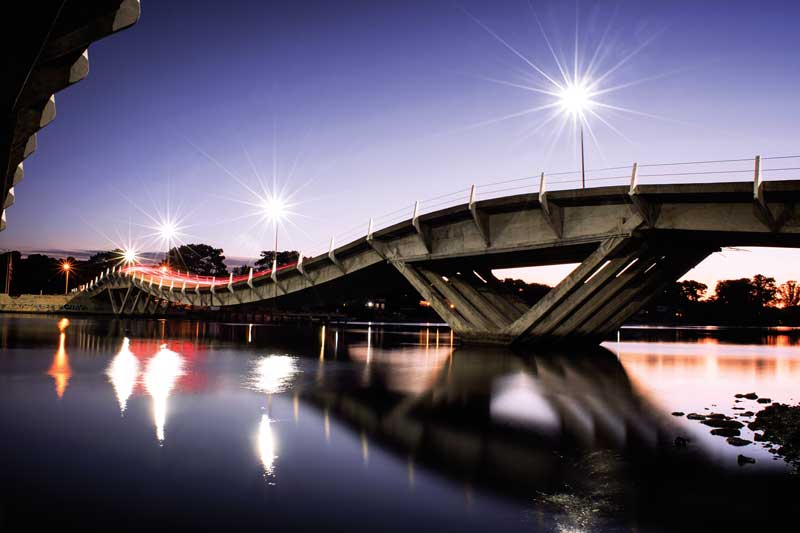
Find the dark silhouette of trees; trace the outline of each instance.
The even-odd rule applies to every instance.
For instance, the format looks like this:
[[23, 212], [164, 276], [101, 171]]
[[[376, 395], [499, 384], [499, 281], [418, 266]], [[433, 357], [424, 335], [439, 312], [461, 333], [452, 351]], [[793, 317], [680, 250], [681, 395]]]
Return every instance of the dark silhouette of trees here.
[[714, 299], [716, 303], [743, 310], [758, 310], [776, 304], [778, 290], [774, 278], [764, 276], [759, 274], [750, 279], [744, 278], [729, 280], [720, 280], [717, 284]]
[[[23, 259], [18, 252], [12, 252], [13, 257], [10, 293], [14, 295], [23, 294], [59, 294], [64, 292], [64, 274], [60, 266], [61, 260], [40, 254], [32, 254]], [[68, 258], [71, 262], [75, 262], [73, 258]], [[72, 279], [70, 285], [74, 287]]]
[[548, 285], [536, 283], [528, 283], [520, 279], [506, 278], [501, 283], [503, 288], [509, 292], [516, 294], [520, 298], [528, 305], [533, 305], [548, 293], [552, 287]]
[[229, 274], [228, 270], [224, 262], [225, 258], [222, 248], [215, 248], [210, 245], [201, 243], [197, 244], [182, 245], [173, 248], [168, 251], [166, 260], [171, 268], [181, 270], [200, 275], [221, 277]]
[[792, 307], [800, 305], [800, 286], [796, 280], [789, 280], [778, 287], [778, 300], [783, 307]]
[[232, 272], [234, 276], [246, 275], [249, 274], [249, 269], [250, 271], [251, 266], [245, 264], [240, 266], [232, 268]]
[[[274, 250], [263, 250], [260, 254], [260, 258], [255, 263], [256, 269], [260, 270], [272, 268], [274, 257], [275, 259], [275, 254]], [[277, 255], [277, 266], [279, 267], [297, 262], [299, 258], [299, 252], [294, 250], [290, 251], [279, 251]]]
[[683, 301], [687, 303], [694, 304], [702, 300], [706, 293], [708, 288], [706, 284], [692, 280], [686, 280], [681, 282], [676, 283], [679, 294]]

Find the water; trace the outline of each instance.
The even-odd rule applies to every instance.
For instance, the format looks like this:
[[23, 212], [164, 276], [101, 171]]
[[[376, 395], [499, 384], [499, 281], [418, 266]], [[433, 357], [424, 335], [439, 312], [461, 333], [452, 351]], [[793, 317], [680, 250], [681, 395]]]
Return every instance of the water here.
[[[798, 488], [797, 475], [759, 443], [735, 449], [700, 423], [671, 415], [671, 411], [740, 413], [764, 407], [748, 400], [735, 404], [733, 394], [750, 392], [795, 404], [800, 374], [800, 334], [796, 331], [726, 330], [622, 330], [621, 339], [594, 350], [528, 354], [454, 346], [445, 327], [289, 326], [210, 324], [187, 321], [128, 321], [1, 315], [0, 320], [0, 522], [5, 530], [30, 530], [37, 526], [78, 527], [83, 530], [183, 529], [297, 531], [660, 531], [778, 525], [781, 520], [798, 518], [791, 501]], [[756, 464], [737, 465], [740, 452], [756, 459]], [[675, 436], [689, 437], [688, 448], [674, 447]]]

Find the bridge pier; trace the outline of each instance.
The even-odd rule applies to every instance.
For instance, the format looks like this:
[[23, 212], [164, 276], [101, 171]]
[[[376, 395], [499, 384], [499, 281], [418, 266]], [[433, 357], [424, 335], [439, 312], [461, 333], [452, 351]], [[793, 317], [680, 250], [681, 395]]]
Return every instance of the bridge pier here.
[[671, 243], [634, 235], [611, 237], [603, 241], [578, 267], [534, 305], [527, 307], [511, 295], [505, 294], [494, 276], [434, 271], [434, 267], [395, 261], [391, 262], [431, 306], [465, 342], [481, 344], [513, 344], [567, 342], [595, 343], [616, 330], [652, 298], [715, 250], [709, 245], [685, 248]]

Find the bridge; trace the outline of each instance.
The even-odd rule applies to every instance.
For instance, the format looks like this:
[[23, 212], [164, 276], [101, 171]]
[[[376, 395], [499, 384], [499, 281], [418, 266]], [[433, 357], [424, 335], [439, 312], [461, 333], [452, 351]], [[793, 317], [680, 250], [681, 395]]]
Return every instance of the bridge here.
[[[546, 342], [597, 342], [617, 330], [654, 296], [714, 252], [729, 246], [800, 247], [800, 222], [794, 208], [800, 199], [800, 180], [764, 181], [760, 156], [748, 161], [753, 180], [712, 183], [642, 184], [637, 164], [633, 164], [627, 184], [549, 192], [545, 174], [540, 175], [537, 192], [477, 200], [474, 185], [465, 202], [422, 214], [417, 203], [407, 219], [376, 230], [371, 220], [365, 234], [337, 248], [332, 238], [328, 251], [297, 263], [237, 277], [206, 278], [150, 266], [111, 268], [72, 294], [74, 299], [107, 297], [115, 314], [159, 313], [172, 306], [194, 308], [231, 307], [270, 301], [285, 309], [341, 300], [342, 296], [377, 288], [400, 279], [411, 285], [464, 342], [503, 345]], [[532, 307], [504, 291], [492, 269], [560, 264], [580, 263], [572, 272]]]
[[15, 202], [15, 188], [24, 177], [23, 161], [37, 149], [37, 132], [46, 126], [56, 117], [55, 93], [87, 77], [89, 70], [88, 46], [94, 42], [133, 25], [140, 17], [140, 0], [42, 0], [34, 2], [5, 2], [3, 9], [4, 34], [9, 36], [9, 44], [3, 58], [3, 76], [0, 85], [0, 104], [4, 118], [0, 126], [0, 210], [0, 232], [6, 227], [6, 210]]

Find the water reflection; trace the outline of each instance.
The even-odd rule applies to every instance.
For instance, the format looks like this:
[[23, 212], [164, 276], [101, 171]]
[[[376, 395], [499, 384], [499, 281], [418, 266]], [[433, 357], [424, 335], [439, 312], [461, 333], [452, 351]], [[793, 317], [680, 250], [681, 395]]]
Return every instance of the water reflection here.
[[[435, 348], [414, 346], [384, 349], [373, 347], [370, 342], [366, 346], [358, 345], [350, 347], [349, 352], [351, 359], [365, 365], [365, 369], [374, 365], [379, 368], [379, 372], [387, 387], [390, 391], [412, 394], [419, 394], [427, 390], [439, 379], [439, 375], [452, 354], [452, 347], [439, 347]], [[366, 383], [373, 374], [365, 372], [364, 377]]]
[[296, 357], [281, 355], [270, 355], [260, 360], [257, 364], [252, 381], [254, 387], [258, 390], [267, 394], [272, 394], [281, 392], [287, 388], [295, 374], [299, 372]]
[[183, 373], [183, 358], [177, 353], [162, 345], [159, 351], [147, 364], [144, 375], [144, 384], [147, 391], [151, 396], [153, 401], [153, 415], [156, 432], [159, 443], [163, 444], [165, 437], [165, 427], [167, 415], [167, 406], [169, 397], [179, 378]]
[[[55, 463], [66, 488], [58, 494], [83, 494], [74, 487], [120, 487], [114, 513], [142, 494], [156, 503], [170, 501], [169, 518], [200, 521], [209, 518], [286, 529], [320, 530], [304, 510], [310, 499], [331, 530], [379, 530], [375, 522], [358, 523], [342, 510], [355, 504], [378, 509], [400, 531], [431, 528], [486, 531], [576, 531], [605, 529], [608, 516], [621, 517], [614, 525], [639, 530], [682, 530], [678, 518], [660, 529], [622, 515], [638, 505], [646, 512], [670, 515], [696, 508], [699, 493], [705, 509], [727, 508], [717, 502], [762, 498], [761, 516], [772, 516], [773, 477], [746, 478], [751, 473], [772, 475], [772, 457], [755, 455], [752, 447], [733, 449], [703, 425], [669, 415], [672, 410], [700, 411], [706, 406], [725, 413], [721, 398], [734, 402], [733, 393], [754, 391], [784, 402], [795, 396], [800, 375], [800, 349], [795, 342], [773, 342], [771, 346], [729, 345], [707, 338], [695, 343], [626, 342], [583, 353], [520, 353], [452, 346], [452, 334], [433, 326], [395, 331], [374, 325], [359, 327], [271, 328], [268, 335], [243, 334], [243, 327], [166, 321], [105, 322], [75, 318], [68, 332], [73, 354], [66, 356], [64, 324], [50, 373], [60, 398], [69, 384], [72, 396], [86, 399], [79, 410], [58, 409], [57, 415], [77, 431], [62, 443], [64, 457], [94, 452], [95, 468], [60, 469], [68, 462]], [[56, 412], [26, 401], [23, 380], [7, 380], [0, 390], [0, 405], [10, 405], [5, 416], [36, 420], [27, 426], [0, 419], [11, 432], [8, 460], [0, 466], [44, 464], [38, 446], [14, 446], [31, 427], [45, 428]], [[757, 464], [738, 467], [735, 456], [724, 458], [734, 477], [725, 478], [703, 438], [757, 459]], [[41, 359], [31, 362], [51, 397], [50, 381], [41, 374], [52, 356], [52, 319], [38, 338]], [[158, 468], [151, 470], [153, 441], [144, 446], [132, 434], [156, 435], [164, 443], [166, 420], [171, 416], [171, 453], [158, 454]], [[18, 373], [25, 362], [11, 351], [0, 353], [0, 375]], [[279, 469], [282, 485], [265, 506], [263, 485], [273, 482]], [[150, 405], [131, 399], [144, 392], [152, 396], [152, 415], [134, 416]], [[12, 324], [9, 330], [10, 346], [26, 346]], [[691, 437], [687, 449], [674, 446], [676, 435]], [[180, 394], [180, 424], [174, 423], [176, 394]], [[318, 375], [297, 380], [301, 368]], [[255, 356], [260, 353], [298, 353], [301, 357], [283, 355]], [[109, 427], [121, 428], [97, 439], [96, 435]], [[70, 363], [82, 371], [70, 378]], [[124, 419], [110, 406], [116, 400]], [[52, 435], [39, 433], [43, 443]]]
[[115, 391], [118, 401], [121, 413], [124, 414], [128, 400], [133, 393], [137, 380], [139, 368], [139, 363], [137, 358], [131, 351], [129, 346], [130, 342], [127, 337], [123, 339], [122, 345], [110, 364], [106, 373]]
[[272, 476], [274, 472], [275, 461], [277, 457], [276, 454], [276, 441], [272, 426], [273, 421], [265, 414], [263, 414], [260, 421], [258, 432], [258, 452], [264, 471], [264, 476]]
[[59, 321], [58, 326], [60, 331], [58, 348], [55, 354], [50, 368], [47, 374], [54, 379], [56, 392], [59, 399], [63, 398], [65, 392], [72, 374], [69, 362], [69, 357], [65, 349], [66, 335], [66, 329], [69, 325], [69, 320], [64, 318]]
[[355, 435], [360, 435], [363, 464], [369, 465], [369, 442], [374, 440], [408, 458], [408, 484], [413, 487], [415, 463], [421, 463], [476, 485], [497, 487], [504, 492], [531, 494], [548, 486], [549, 479], [563, 474], [564, 468], [572, 468], [552, 453], [555, 449], [565, 456], [605, 448], [621, 450], [653, 450], [660, 445], [673, 445], [672, 423], [639, 397], [615, 355], [601, 348], [586, 354], [536, 354], [524, 358], [496, 348], [490, 351], [463, 347], [453, 353], [449, 347], [434, 348], [432, 342], [428, 345], [387, 349], [370, 346], [350, 346], [349, 353], [352, 359], [366, 365], [368, 350], [374, 371], [370, 382], [357, 387], [330, 379], [322, 386], [302, 391], [303, 399], [321, 408], [326, 439], [330, 430], [329, 415], [353, 427]]

